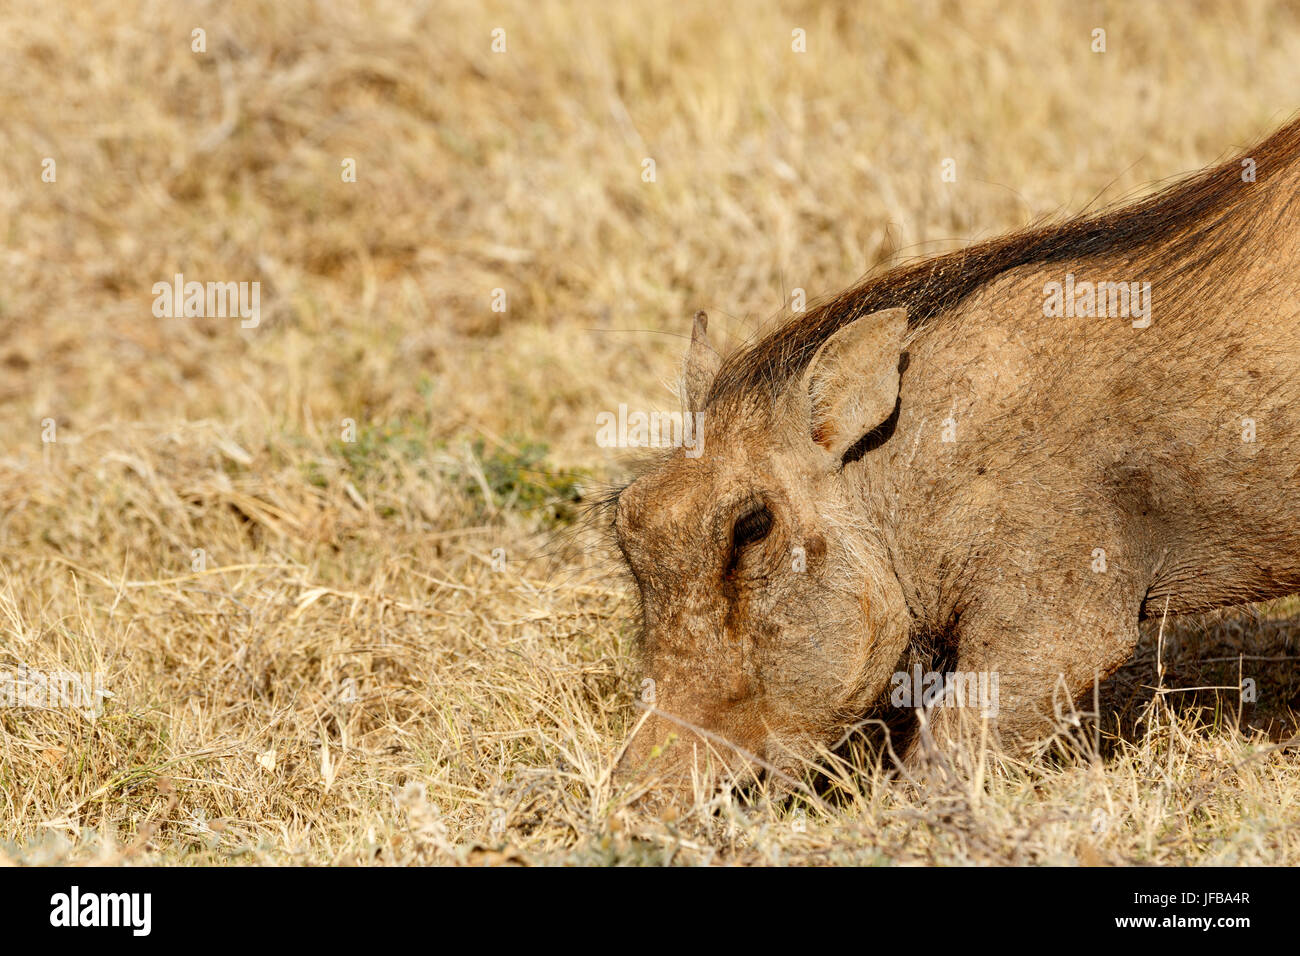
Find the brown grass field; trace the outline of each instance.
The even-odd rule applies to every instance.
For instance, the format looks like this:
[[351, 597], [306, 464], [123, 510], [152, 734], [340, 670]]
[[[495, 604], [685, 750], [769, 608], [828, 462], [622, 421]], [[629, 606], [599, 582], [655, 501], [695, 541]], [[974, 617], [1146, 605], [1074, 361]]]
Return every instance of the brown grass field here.
[[[1053, 755], [1028, 763], [991, 759], [974, 774], [940, 772], [920, 787], [895, 779], [868, 737], [831, 754], [792, 798], [724, 791], [667, 820], [631, 809], [610, 784], [611, 761], [636, 718], [635, 601], [606, 544], [580, 520], [593, 493], [627, 476], [629, 456], [596, 446], [595, 414], [621, 404], [668, 410], [692, 310], [706, 308], [723, 340], [738, 344], [783, 314], [793, 288], [827, 296], [879, 266], [1141, 195], [1264, 136], [1300, 109], [1300, 10], [1285, 2], [1007, 3], [874, 0], [870, 3], [364, 3], [9, 0], [0, 16], [0, 622], [0, 668], [101, 673], [110, 696], [98, 717], [68, 708], [0, 708], [0, 862], [166, 864], [1300, 864], [1299, 606], [1291, 601], [1154, 625], [1136, 658], [1102, 689], [1100, 729], [1065, 735]], [[261, 320], [154, 317], [152, 286], [180, 272], [192, 281], [261, 282]], [[1093, 28], [1106, 29], [1107, 52], [1091, 52]], [[791, 51], [794, 28], [807, 30], [807, 53]], [[955, 159], [957, 182], [940, 181], [943, 159]]]

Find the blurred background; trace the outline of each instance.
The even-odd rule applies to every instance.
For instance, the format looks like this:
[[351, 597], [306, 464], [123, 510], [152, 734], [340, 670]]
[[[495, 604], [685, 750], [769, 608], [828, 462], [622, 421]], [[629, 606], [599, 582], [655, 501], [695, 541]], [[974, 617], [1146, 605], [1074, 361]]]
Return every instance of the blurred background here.
[[[0, 24], [0, 664], [103, 671], [114, 697], [96, 722], [70, 713], [0, 713], [0, 837], [17, 858], [371, 861], [470, 860], [475, 853], [612, 854], [602, 772], [629, 720], [631, 600], [600, 554], [568, 533], [591, 487], [620, 479], [626, 463], [595, 443], [597, 413], [618, 407], [675, 409], [673, 386], [693, 310], [707, 309], [716, 339], [738, 344], [783, 315], [796, 288], [814, 302], [881, 266], [1136, 196], [1267, 135], [1300, 108], [1300, 9], [1292, 2], [1086, 2], [638, 3], [7, 0]], [[260, 283], [260, 319], [156, 317], [154, 284], [186, 281]], [[1254, 617], [1189, 632], [1189, 660], [1214, 640], [1292, 641]], [[946, 860], [942, 838], [917, 851], [901, 825], [870, 819], [871, 852]], [[1047, 836], [1035, 859], [1069, 859], [1080, 851], [1072, 834]], [[1153, 853], [1140, 826], [1117, 855]], [[1278, 706], [1289, 706], [1295, 680], [1279, 674]], [[1060, 799], [1077, 799], [1080, 782], [1064, 773]]]

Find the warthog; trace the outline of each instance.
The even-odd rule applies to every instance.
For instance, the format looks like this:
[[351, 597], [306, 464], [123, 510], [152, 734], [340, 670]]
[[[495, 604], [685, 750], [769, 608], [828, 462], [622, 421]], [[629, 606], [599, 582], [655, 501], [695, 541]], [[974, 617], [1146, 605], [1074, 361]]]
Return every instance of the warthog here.
[[910, 689], [919, 647], [937, 655], [958, 675], [992, 676], [997, 701], [941, 700], [926, 716], [936, 743], [952, 745], [972, 714], [990, 739], [1024, 752], [1132, 654], [1143, 618], [1206, 610], [1300, 591], [1300, 122], [1292, 123], [1254, 149], [1125, 208], [1000, 238], [873, 277], [723, 359], [709, 344], [705, 316], [697, 314], [682, 379], [686, 409], [704, 413], [704, 453], [695, 459], [676, 449], [610, 499], [614, 535], [640, 592], [646, 711], [618, 766], [680, 784], [693, 767], [790, 772], [888, 698], [901, 670]]

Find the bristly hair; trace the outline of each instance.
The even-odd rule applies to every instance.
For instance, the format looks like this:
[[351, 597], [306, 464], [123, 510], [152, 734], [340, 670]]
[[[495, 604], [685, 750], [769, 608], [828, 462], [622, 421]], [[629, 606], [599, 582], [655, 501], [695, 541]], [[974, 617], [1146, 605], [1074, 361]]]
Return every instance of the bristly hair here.
[[[953, 307], [999, 275], [1017, 267], [1120, 254], [1136, 255], [1163, 241], [1177, 241], [1183, 248], [1182, 268], [1199, 266], [1219, 252], [1222, 245], [1197, 243], [1233, 215], [1300, 156], [1300, 121], [1294, 120], [1265, 141], [1229, 161], [1194, 174], [1135, 204], [985, 241], [962, 250], [903, 266], [866, 280], [798, 318], [789, 321], [727, 359], [711, 387], [705, 406], [730, 398], [751, 396], [771, 399], [808, 364], [818, 347], [838, 329], [862, 316], [890, 307], [906, 307], [913, 329]], [[1242, 190], [1242, 163], [1247, 156], [1255, 161], [1257, 182]]]

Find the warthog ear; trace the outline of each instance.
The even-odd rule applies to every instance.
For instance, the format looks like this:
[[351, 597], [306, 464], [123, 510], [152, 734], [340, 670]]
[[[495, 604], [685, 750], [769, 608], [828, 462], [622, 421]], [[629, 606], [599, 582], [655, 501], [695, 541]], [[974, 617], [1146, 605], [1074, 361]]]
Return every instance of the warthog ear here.
[[891, 308], [856, 319], [837, 331], [821, 345], [808, 367], [804, 380], [810, 401], [811, 435], [814, 442], [829, 451], [838, 466], [848, 451], [875, 429], [893, 420], [900, 401], [900, 368], [903, 342], [907, 329], [907, 314], [904, 308]]
[[697, 412], [702, 409], [710, 387], [721, 365], [721, 358], [707, 340], [707, 314], [698, 310], [694, 316], [691, 343], [687, 353], [681, 379], [681, 391], [684, 411]]

